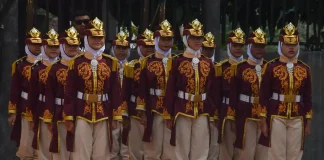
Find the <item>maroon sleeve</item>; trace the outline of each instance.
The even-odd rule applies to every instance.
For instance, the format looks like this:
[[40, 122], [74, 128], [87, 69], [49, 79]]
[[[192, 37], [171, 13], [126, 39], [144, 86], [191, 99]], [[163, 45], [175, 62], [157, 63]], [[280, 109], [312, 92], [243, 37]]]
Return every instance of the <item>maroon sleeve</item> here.
[[178, 69], [177, 64], [177, 59], [175, 59], [174, 61], [173, 59], [172, 67], [169, 73], [169, 75], [167, 83], [166, 92], [164, 102], [164, 108], [166, 108], [168, 112], [171, 116], [170, 119], [173, 118], [174, 118], [174, 102], [177, 95], [178, 88], [177, 87], [177, 75], [181, 75], [179, 74], [177, 74]]
[[214, 119], [219, 119], [220, 111], [222, 103], [222, 65], [217, 65], [219, 64], [215, 65], [215, 79], [214, 83], [215, 91], [214, 90], [215, 98], [214, 102], [215, 104], [215, 110]]
[[146, 111], [150, 113], [151, 111], [151, 109], [147, 107], [150, 107], [146, 105], [147, 101], [148, 88], [147, 83], [146, 73], [147, 71], [146, 64], [142, 64], [144, 65], [140, 73], [140, 75], [139, 86], [140, 86], [137, 99], [136, 102], [137, 103], [136, 110]]
[[233, 109], [236, 111], [237, 109], [237, 104], [239, 100], [240, 88], [241, 87], [240, 84], [240, 80], [241, 80], [239, 75], [240, 75], [238, 68], [238, 66], [237, 65], [233, 65], [232, 67], [236, 67], [235, 72], [235, 74], [231, 76], [230, 84], [230, 88], [229, 99], [230, 99], [229, 104], [232, 108]]
[[28, 105], [31, 110], [32, 114], [32, 116], [30, 120], [34, 120], [34, 121], [38, 119], [39, 115], [37, 107], [39, 95], [39, 86], [38, 88], [39, 83], [39, 79], [38, 75], [39, 73], [37, 67], [35, 68], [32, 67], [31, 76], [29, 83], [28, 96]]
[[[45, 111], [47, 110], [53, 115], [54, 115], [55, 109], [55, 88], [57, 87], [55, 75], [55, 69], [53, 68], [51, 68], [48, 74], [47, 80], [46, 83], [46, 88], [45, 92], [46, 102], [44, 108], [45, 106]], [[53, 122], [53, 118], [51, 119], [46, 119], [44, 118], [43, 122]]]
[[[121, 109], [123, 113], [125, 110], [127, 110], [127, 104], [122, 102], [121, 88], [120, 85], [118, 78], [117, 65], [118, 62], [116, 60], [112, 60], [112, 69], [110, 83], [110, 89], [108, 93], [108, 96], [111, 100], [113, 110], [117, 110]], [[119, 111], [117, 115], [115, 111], [113, 114], [113, 119], [116, 120], [122, 120], [122, 115], [119, 114]], [[126, 116], [125, 114], [124, 116]]]
[[311, 72], [309, 68], [307, 71], [307, 78], [305, 84], [305, 93], [303, 94], [303, 98], [302, 98], [304, 103], [305, 113], [306, 118], [308, 119], [312, 119], [312, 87], [311, 82], [312, 84], [311, 79], [312, 79], [311, 76]]
[[266, 64], [266, 66], [264, 74], [262, 76], [262, 80], [260, 88], [260, 95], [259, 99], [260, 103], [260, 107], [261, 107], [259, 116], [263, 117], [267, 117], [268, 106], [269, 104], [269, 100], [271, 97], [272, 91], [271, 86], [272, 88], [272, 75], [271, 77], [272, 72], [270, 64]]
[[16, 63], [18, 62], [14, 62], [12, 69], [12, 78], [11, 83], [10, 94], [8, 108], [8, 113], [11, 114], [16, 114], [18, 110], [19, 111], [20, 111], [19, 106], [19, 100], [21, 95], [21, 90], [19, 86], [20, 82], [20, 78], [23, 78], [19, 76], [19, 74], [20, 72], [16, 66], [17, 65]]
[[211, 70], [209, 75], [210, 87], [207, 88], [207, 102], [209, 107], [208, 112], [209, 110], [210, 119], [212, 122], [215, 118], [216, 106], [217, 93], [216, 92], [221, 88], [217, 88], [217, 83], [215, 73], [215, 69], [213, 65], [212, 64]]
[[64, 98], [64, 102], [63, 111], [65, 114], [64, 120], [74, 120], [74, 113], [77, 94], [77, 88], [76, 83], [78, 79], [77, 78], [77, 74], [75, 69], [75, 65], [74, 63], [70, 63], [74, 65], [70, 66], [69, 67], [68, 74], [67, 76], [65, 89]]

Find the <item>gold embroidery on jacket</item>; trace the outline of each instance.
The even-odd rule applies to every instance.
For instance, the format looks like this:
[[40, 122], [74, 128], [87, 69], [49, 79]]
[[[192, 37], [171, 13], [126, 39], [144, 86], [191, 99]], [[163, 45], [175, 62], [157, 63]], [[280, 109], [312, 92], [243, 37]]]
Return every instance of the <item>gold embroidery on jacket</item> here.
[[31, 77], [29, 77], [31, 74], [31, 67], [29, 64], [27, 67], [26, 65], [23, 69], [22, 74], [25, 79], [29, 79]]
[[47, 109], [46, 109], [43, 114], [43, 118], [46, 119], [52, 119], [53, 118], [53, 114]]
[[230, 83], [231, 75], [231, 67], [229, 67], [225, 69], [223, 73], [224, 77], [224, 81], [225, 80], [229, 81], [227, 82]]
[[141, 69], [140, 68], [136, 68], [138, 69], [135, 69], [134, 74], [134, 81], [139, 82]]
[[59, 83], [64, 86], [64, 92], [65, 90], [66, 83], [66, 79], [68, 72], [68, 70], [63, 68], [59, 69], [56, 73], [56, 76]]
[[78, 68], [78, 74], [80, 77], [81, 75], [84, 80], [88, 80], [90, 77], [92, 73], [91, 72], [91, 68], [89, 64], [90, 63], [85, 62], [81, 62], [83, 63], [79, 64], [77, 68]]
[[39, 71], [39, 81], [43, 83], [44, 84], [46, 84], [47, 76], [47, 74], [46, 69], [43, 69]]
[[97, 104], [97, 113], [100, 113], [103, 117], [104, 115], [104, 111], [102, 102], [97, 102], [96, 106]]

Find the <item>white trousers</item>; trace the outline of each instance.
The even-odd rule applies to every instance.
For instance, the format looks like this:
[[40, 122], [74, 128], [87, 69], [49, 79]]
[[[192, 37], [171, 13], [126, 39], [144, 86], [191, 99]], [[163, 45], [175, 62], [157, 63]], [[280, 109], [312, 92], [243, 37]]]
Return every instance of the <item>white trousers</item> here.
[[147, 160], [171, 160], [174, 154], [174, 147], [170, 145], [171, 131], [171, 130], [166, 127], [166, 123], [164, 119], [160, 115], [154, 114], [153, 126], [152, 135], [152, 139], [150, 143], [144, 142], [144, 159]]
[[273, 118], [272, 122], [271, 139], [271, 146], [269, 149], [269, 155], [268, 160], [301, 160], [303, 154], [303, 150], [301, 150], [302, 143], [302, 139], [303, 125], [302, 119], [291, 119]]
[[208, 156], [209, 148], [210, 137], [209, 132], [209, 120], [207, 116], [200, 116], [195, 119], [183, 116], [180, 115], [177, 119], [176, 122], [176, 139], [175, 156], [175, 160], [206, 160]]
[[261, 132], [260, 127], [259, 129], [258, 123], [257, 121], [249, 120], [247, 120], [246, 123], [244, 144], [243, 149], [235, 148], [234, 151], [235, 152], [234, 154], [235, 160], [267, 160], [267, 147], [263, 146], [259, 144], [258, 143]]
[[233, 121], [231, 120], [226, 120], [223, 129], [224, 130], [223, 139], [219, 146], [220, 148], [220, 152], [219, 159], [222, 160], [232, 160], [233, 158], [234, 151], [234, 147], [235, 137], [236, 137], [234, 132], [232, 132], [231, 127], [231, 123], [233, 123]]
[[108, 133], [109, 135], [108, 128], [108, 121], [106, 120], [95, 123], [90, 123], [86, 121], [81, 119], [77, 119], [76, 122], [75, 130], [74, 151], [72, 154], [73, 160], [110, 160], [109, 142]]
[[207, 160], [217, 160], [219, 156], [219, 152], [218, 135], [219, 134], [218, 130], [214, 124], [214, 122], [210, 122], [210, 126], [211, 140], [209, 150], [208, 156]]
[[50, 131], [48, 129], [47, 124], [40, 120], [39, 141], [38, 160], [52, 160], [53, 158], [52, 153], [49, 152], [49, 150], [51, 139], [52, 136]]
[[110, 160], [129, 160], [129, 153], [128, 146], [122, 144], [122, 133], [123, 129], [122, 124], [121, 122], [117, 122], [117, 127], [116, 129], [112, 131], [113, 144], [112, 153], [110, 155]]
[[144, 156], [143, 146], [143, 142], [142, 140], [144, 132], [144, 127], [140, 122], [140, 120], [134, 118], [130, 118], [131, 127], [129, 135], [129, 144], [128, 142], [129, 147], [130, 157], [131, 160], [143, 160]]
[[67, 151], [66, 143], [66, 139], [67, 131], [64, 123], [59, 123], [58, 126], [59, 143], [59, 147], [60, 147], [59, 153], [52, 153], [53, 156], [53, 160], [71, 160], [72, 158], [72, 157], [71, 153]]
[[37, 159], [37, 154], [35, 150], [33, 149], [32, 144], [34, 133], [31, 129], [30, 131], [29, 123], [30, 122], [26, 120], [24, 116], [22, 116], [21, 119], [21, 134], [20, 145], [16, 154], [21, 160], [30, 160]]

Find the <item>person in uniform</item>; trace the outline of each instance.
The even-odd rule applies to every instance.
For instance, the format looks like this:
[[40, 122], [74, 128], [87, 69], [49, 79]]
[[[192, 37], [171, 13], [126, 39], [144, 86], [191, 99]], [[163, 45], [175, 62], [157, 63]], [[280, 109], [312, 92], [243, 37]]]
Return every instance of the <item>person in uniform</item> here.
[[246, 42], [248, 44], [247, 49], [248, 59], [236, 64], [232, 64], [232, 73], [230, 87], [230, 100], [229, 104], [236, 112], [235, 118], [236, 138], [234, 145], [235, 148], [234, 153], [234, 160], [243, 160], [247, 159], [252, 160], [254, 159], [259, 160], [265, 160], [265, 157], [262, 158], [258, 156], [261, 152], [258, 148], [258, 142], [260, 135], [261, 131], [258, 124], [260, 119], [259, 118], [259, 87], [261, 83], [262, 77], [262, 69], [266, 63], [263, 59], [266, 52], [265, 48], [267, 43], [264, 32], [261, 28], [257, 28], [253, 33], [252, 32]]
[[311, 74], [310, 67], [298, 59], [300, 49], [299, 48], [299, 33], [295, 26], [291, 23], [289, 23], [281, 30], [278, 45], [278, 49], [279, 57], [267, 63], [262, 79], [260, 91], [260, 104], [261, 128], [262, 134], [260, 138], [260, 143], [265, 146], [269, 146], [268, 156], [268, 160], [298, 160], [302, 159], [304, 144], [304, 136], [310, 135], [311, 131], [312, 107], [312, 95]]
[[[212, 112], [213, 114], [210, 115], [210, 137], [211, 141], [210, 144], [208, 156], [207, 160], [217, 160], [219, 156], [219, 145], [217, 141], [218, 137], [218, 131], [217, 127], [218, 121], [218, 115], [215, 115], [215, 113], [219, 113], [215, 111], [216, 112]], [[202, 42], [202, 55], [207, 58], [210, 58], [215, 66], [216, 66], [217, 63], [214, 60], [214, 56], [216, 45], [214, 42], [214, 37], [212, 33], [210, 32], [209, 32], [203, 37], [205, 37], [205, 41]], [[213, 103], [213, 99], [212, 101], [208, 96], [207, 101], [210, 101], [210, 103]]]
[[28, 104], [31, 108], [33, 117], [33, 121], [31, 121], [30, 125], [34, 132], [33, 145], [34, 149], [38, 149], [38, 160], [52, 160], [52, 155], [49, 151], [50, 141], [52, 133], [48, 129], [46, 123], [48, 123], [48, 119], [53, 119], [53, 114], [45, 110], [45, 92], [47, 77], [47, 71], [48, 73], [47, 67], [54, 63], [58, 60], [59, 52], [60, 54], [58, 36], [57, 32], [53, 29], [51, 29], [42, 40], [42, 60], [38, 62], [32, 66], [32, 70], [31, 77], [29, 85], [29, 93]]
[[141, 119], [140, 111], [136, 110], [136, 101], [140, 87], [139, 83], [140, 79], [141, 65], [145, 59], [144, 57], [148, 56], [154, 53], [154, 45], [155, 45], [153, 36], [155, 36], [153, 32], [147, 29], [142, 34], [137, 37], [137, 48], [138, 54], [140, 58], [133, 60], [129, 63], [125, 67], [123, 82], [123, 86], [122, 88], [124, 101], [128, 103], [128, 111], [130, 119], [130, 125], [131, 127], [129, 133], [129, 143], [128, 143], [130, 155], [130, 159], [135, 160], [143, 160], [144, 156], [143, 149], [143, 143], [142, 139], [144, 132], [144, 125], [146, 125], [146, 119]]
[[[111, 52], [110, 52], [112, 56], [117, 58], [118, 59], [118, 63], [117, 72], [119, 73], [118, 76], [119, 83], [121, 88], [125, 87], [124, 86], [123, 82], [125, 66], [129, 64], [127, 60], [130, 56], [130, 52], [129, 43], [127, 39], [129, 36], [127, 31], [120, 31], [117, 35], [117, 39], [113, 41], [111, 49]], [[117, 129], [113, 131], [113, 144], [114, 144], [112, 152], [111, 157], [112, 160], [117, 160], [121, 159], [124, 160], [129, 160], [129, 152], [127, 144], [129, 128], [127, 126], [123, 126], [123, 120], [119, 120], [117, 124]], [[128, 112], [124, 112], [123, 115], [128, 116]], [[129, 122], [124, 122], [125, 125]]]
[[46, 99], [45, 108], [45, 112], [49, 113], [54, 116], [46, 117], [49, 119], [44, 119], [47, 123], [49, 131], [52, 133], [51, 141], [49, 150], [53, 156], [53, 160], [69, 160], [72, 158], [71, 153], [67, 149], [66, 142], [67, 132], [64, 124], [63, 115], [64, 95], [69, 61], [79, 53], [79, 47], [80, 41], [78, 37], [78, 33], [74, 27], [71, 27], [62, 34], [59, 40], [60, 42], [60, 51], [62, 59], [58, 61], [52, 65], [47, 69], [48, 72], [45, 95]]
[[216, 110], [220, 112], [214, 114], [219, 116], [219, 135], [218, 140], [220, 149], [220, 153], [219, 158], [222, 160], [232, 160], [234, 151], [235, 131], [235, 122], [234, 124], [235, 116], [235, 112], [234, 108], [229, 105], [229, 101], [231, 70], [231, 65], [241, 62], [243, 59], [244, 44], [245, 44], [244, 36], [244, 32], [239, 28], [237, 28], [229, 34], [227, 41], [227, 53], [229, 58], [220, 62], [216, 66], [216, 85], [218, 85], [217, 89]]
[[147, 119], [147, 122], [143, 137], [144, 145], [144, 160], [168, 160], [172, 159], [173, 153], [173, 148], [170, 144], [171, 130], [172, 123], [171, 119], [170, 114], [167, 110], [163, 105], [164, 102], [165, 92], [168, 76], [171, 69], [171, 59], [172, 57], [171, 52], [173, 41], [173, 37], [174, 35], [171, 29], [171, 24], [167, 20], [163, 20], [160, 24], [159, 28], [155, 31], [155, 54], [145, 57], [140, 74], [139, 91], [137, 99], [136, 98], [137, 103], [136, 110], [140, 111], [141, 117], [143, 120]]
[[74, 146], [73, 159], [82, 160], [109, 160], [112, 149], [112, 133], [117, 127], [117, 121], [122, 119], [122, 113], [124, 109], [127, 109], [127, 104], [122, 103], [120, 87], [118, 80], [118, 75], [117, 71], [118, 63], [117, 59], [103, 53], [105, 46], [105, 33], [103, 29], [103, 22], [97, 18], [90, 21], [86, 27], [84, 40], [86, 52], [78, 55], [69, 62], [68, 75], [66, 82], [63, 110], [63, 117], [68, 132], [74, 133], [74, 142], [69, 140], [68, 146]]
[[32, 159], [37, 158], [32, 147], [32, 141], [34, 134], [29, 127], [29, 123], [32, 119], [32, 114], [31, 109], [28, 105], [28, 89], [29, 81], [31, 74], [31, 66], [36, 62], [41, 59], [41, 45], [42, 43], [41, 34], [36, 28], [32, 28], [27, 34], [25, 41], [25, 53], [28, 55], [15, 61], [12, 65], [12, 78], [10, 96], [8, 108], [9, 117], [8, 120], [9, 126], [13, 127], [11, 134], [10, 139], [16, 142], [17, 146], [19, 147], [16, 155], [22, 160]]
[[[183, 36], [183, 42], [186, 47], [184, 53], [172, 61], [172, 68], [169, 75], [166, 92], [164, 107], [167, 108], [172, 117], [173, 123], [172, 134], [170, 143], [175, 147], [175, 155], [173, 159], [182, 160], [195, 160], [202, 159], [206, 160], [208, 156], [210, 139], [209, 124], [209, 116], [214, 108], [212, 104], [207, 101], [207, 97], [216, 95], [212, 93], [214, 90], [210, 88], [215, 77], [215, 73], [214, 66], [211, 60], [202, 56], [200, 52], [204, 38], [204, 34], [202, 28], [203, 25], [196, 19], [184, 27]], [[212, 101], [215, 98], [209, 97]]]

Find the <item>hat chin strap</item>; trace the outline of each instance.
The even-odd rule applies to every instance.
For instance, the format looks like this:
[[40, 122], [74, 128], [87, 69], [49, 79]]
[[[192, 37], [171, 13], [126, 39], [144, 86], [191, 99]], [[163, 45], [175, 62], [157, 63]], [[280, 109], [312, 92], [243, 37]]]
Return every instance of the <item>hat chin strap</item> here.
[[85, 51], [90, 52], [93, 56], [95, 58], [104, 52], [105, 48], [105, 44], [104, 46], [97, 50], [93, 50], [95, 49], [91, 48], [88, 42], [88, 36], [84, 36], [84, 41]]
[[228, 43], [227, 46], [227, 53], [230, 58], [237, 62], [241, 62], [243, 59], [243, 55], [237, 58], [233, 56], [230, 50], [231, 46], [232, 43]]
[[160, 36], [156, 37], [155, 36], [154, 42], [155, 40], [155, 48], [156, 52], [161, 53], [165, 56], [163, 57], [166, 57], [171, 53], [172, 49], [171, 47], [168, 51], [164, 51], [159, 48], [158, 43], [159, 45]]
[[188, 52], [194, 54], [195, 57], [197, 57], [197, 55], [201, 53], [201, 48], [197, 50], [193, 50], [193, 49], [189, 47], [188, 41], [189, 35], [185, 35], [184, 37], [183, 35], [183, 43], [185, 44], [186, 48], [185, 52]]
[[250, 59], [256, 63], [259, 64], [262, 62], [262, 59], [258, 59], [253, 56], [251, 52], [251, 50], [252, 44], [248, 44], [247, 49], [247, 53]]
[[42, 53], [41, 53], [38, 55], [37, 56], [30, 52], [29, 47], [26, 43], [25, 48], [25, 53], [29, 56], [34, 58], [36, 62], [36, 60], [41, 60], [42, 56]]
[[283, 56], [289, 59], [290, 62], [291, 60], [296, 58], [297, 59], [300, 53], [300, 46], [298, 42], [298, 50], [296, 56], [294, 58], [290, 59], [283, 54], [282, 51], [282, 46], [283, 42], [279, 41], [278, 44], [277, 51], [280, 56]]

